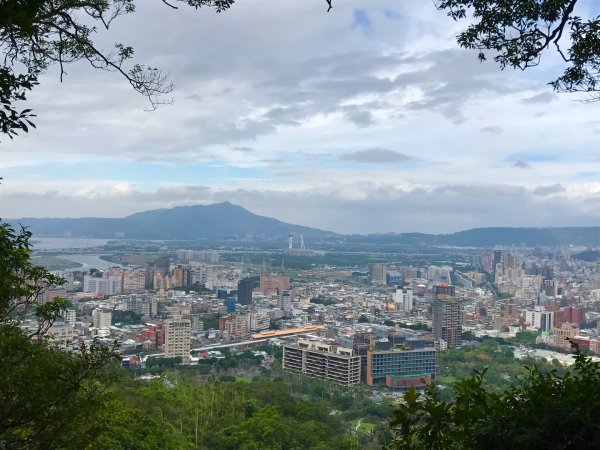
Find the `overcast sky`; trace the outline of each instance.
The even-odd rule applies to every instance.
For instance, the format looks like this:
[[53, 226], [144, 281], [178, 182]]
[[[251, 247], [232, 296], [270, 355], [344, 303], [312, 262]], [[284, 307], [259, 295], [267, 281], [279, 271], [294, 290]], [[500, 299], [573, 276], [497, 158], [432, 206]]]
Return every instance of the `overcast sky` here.
[[466, 25], [456, 23], [434, 8], [432, 1], [337, 0], [328, 14], [324, 0], [283, 1], [242, 0], [225, 14], [182, 8], [175, 12], [158, 1], [143, 0], [135, 14], [120, 19], [104, 42], [120, 41], [135, 47], [137, 61], [168, 70], [175, 85], [174, 104], [148, 113], [146, 101], [115, 74], [97, 73], [83, 63], [67, 67], [68, 76], [61, 85], [55, 69], [43, 76], [41, 86], [31, 94], [29, 104], [37, 114], [37, 130], [13, 140], [0, 139], [0, 217], [119, 217], [146, 209], [230, 201], [259, 214], [294, 223], [342, 232], [449, 232], [483, 226], [600, 226], [600, 103], [580, 103], [574, 95], [556, 94], [546, 85], [562, 71], [557, 59], [546, 57], [538, 68], [527, 71], [500, 70], [493, 62], [479, 64], [474, 53], [459, 49], [453, 37]]

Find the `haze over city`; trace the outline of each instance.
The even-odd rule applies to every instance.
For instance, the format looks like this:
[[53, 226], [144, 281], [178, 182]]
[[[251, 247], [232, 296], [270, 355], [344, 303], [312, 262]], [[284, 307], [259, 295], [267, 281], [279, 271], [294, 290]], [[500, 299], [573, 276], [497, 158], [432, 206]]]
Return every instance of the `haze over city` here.
[[[492, 62], [479, 64], [475, 53], [457, 47], [454, 37], [464, 27], [433, 7], [432, 2], [341, 1], [326, 15], [322, 2], [274, 2], [256, 0], [240, 2], [226, 13], [217, 15], [212, 10], [172, 11], [160, 2], [140, 2], [136, 13], [118, 20], [101, 42], [108, 47], [118, 40], [134, 46], [137, 60], [168, 70], [176, 86], [173, 105], [165, 105], [153, 112], [143, 111], [149, 105], [117, 75], [95, 71], [83, 64], [69, 66], [62, 85], [55, 66], [41, 78], [41, 85], [30, 94], [28, 104], [37, 114], [37, 130], [2, 145], [0, 202], [3, 217], [116, 217], [156, 208], [230, 201], [257, 213], [288, 222], [345, 233], [398, 232], [449, 232], [483, 226], [591, 226], [600, 224], [600, 166], [598, 106], [577, 102], [585, 96], [555, 94], [547, 84], [556, 74], [558, 63], [551, 54], [543, 56], [543, 65], [524, 72], [500, 69]], [[578, 11], [592, 7], [595, 2], [579, 2]]]

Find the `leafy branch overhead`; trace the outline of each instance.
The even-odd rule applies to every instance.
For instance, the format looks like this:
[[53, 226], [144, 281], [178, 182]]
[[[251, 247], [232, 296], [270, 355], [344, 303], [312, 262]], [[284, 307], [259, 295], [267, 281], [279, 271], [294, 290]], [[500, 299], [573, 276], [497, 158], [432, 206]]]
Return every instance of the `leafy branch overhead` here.
[[[132, 47], [119, 42], [111, 49], [102, 49], [93, 41], [99, 29], [109, 30], [113, 21], [122, 16], [135, 12], [136, 0], [1, 0], [0, 5], [0, 50], [4, 57], [0, 73], [0, 132], [11, 137], [34, 126], [32, 110], [17, 108], [16, 103], [26, 101], [26, 93], [37, 85], [39, 75], [52, 65], [59, 65], [61, 81], [70, 63], [86, 60], [93, 68], [117, 73], [128, 81], [133, 89], [147, 98], [152, 110], [161, 104], [173, 102], [170, 96], [174, 88], [166, 73], [152, 66], [133, 62], [134, 52]], [[566, 64], [563, 74], [550, 83], [557, 91], [599, 93], [600, 89], [600, 16], [584, 13], [577, 0], [435, 0], [437, 8], [445, 11], [455, 20], [467, 20], [472, 23], [456, 38], [462, 47], [479, 50], [479, 60], [485, 60], [489, 51], [502, 68], [509, 67], [524, 69], [539, 64], [542, 53], [554, 49]], [[172, 9], [185, 5], [194, 8], [210, 8], [218, 13], [227, 11], [236, 0], [152, 0]], [[334, 0], [325, 0], [326, 12], [333, 8]]]
[[590, 92], [595, 100], [600, 100], [600, 82], [600, 17], [597, 10], [586, 17], [584, 5], [576, 0], [514, 0], [500, 1], [478, 0], [442, 0], [436, 2], [437, 9], [444, 10], [455, 20], [467, 20], [473, 22], [466, 30], [458, 35], [457, 40], [461, 47], [479, 50], [479, 59], [484, 62], [490, 53], [503, 70], [506, 66], [523, 70], [538, 65], [544, 52], [554, 51], [566, 65], [564, 72], [549, 84], [557, 91], [570, 92]]
[[[158, 105], [171, 102], [170, 94], [174, 87], [164, 72], [151, 66], [131, 63], [134, 53], [133, 48], [118, 42], [112, 50], [100, 49], [93, 40], [99, 28], [108, 30], [116, 18], [135, 12], [135, 0], [40, 0], [36, 1], [4, 0], [0, 4], [0, 50], [4, 57], [0, 73], [0, 131], [12, 138], [20, 131], [26, 131], [34, 125], [30, 119], [34, 116], [29, 109], [18, 110], [14, 102], [26, 101], [26, 93], [38, 84], [38, 76], [53, 64], [59, 65], [61, 81], [66, 73], [67, 65], [84, 59], [94, 68], [118, 73], [127, 80], [133, 89], [149, 99], [151, 109], [155, 109]], [[173, 3], [184, 3], [196, 9], [203, 7], [213, 8], [217, 12], [226, 11], [235, 0], [173, 0], [169, 5]]]

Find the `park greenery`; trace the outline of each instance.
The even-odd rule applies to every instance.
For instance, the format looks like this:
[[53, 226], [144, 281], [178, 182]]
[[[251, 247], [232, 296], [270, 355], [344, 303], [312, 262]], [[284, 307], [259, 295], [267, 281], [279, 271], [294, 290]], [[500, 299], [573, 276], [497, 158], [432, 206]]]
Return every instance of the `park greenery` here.
[[502, 392], [491, 391], [485, 384], [489, 371], [484, 369], [455, 383], [456, 397], [449, 401], [442, 399], [439, 387], [431, 384], [423, 395], [412, 389], [404, 396], [404, 403], [398, 406], [391, 422], [394, 432], [394, 441], [387, 445], [387, 449], [515, 449], [589, 449], [600, 448], [597, 417], [600, 406], [600, 363], [594, 362], [575, 347], [575, 365], [567, 371], [562, 372], [556, 368], [548, 371], [541, 370], [537, 364], [530, 366], [520, 380]]
[[457, 387], [461, 380], [469, 378], [475, 373], [487, 372], [482, 384], [483, 388], [492, 393], [501, 393], [518, 383], [528, 372], [528, 368], [535, 365], [539, 371], [545, 373], [555, 370], [560, 374], [564, 373], [564, 369], [556, 359], [551, 364], [539, 359], [530, 358], [523, 360], [515, 358], [513, 345], [509, 343], [501, 343], [494, 339], [484, 339], [480, 342], [464, 346], [460, 349], [453, 349], [438, 353], [436, 382], [441, 386], [437, 395], [440, 399], [451, 400], [456, 398]]

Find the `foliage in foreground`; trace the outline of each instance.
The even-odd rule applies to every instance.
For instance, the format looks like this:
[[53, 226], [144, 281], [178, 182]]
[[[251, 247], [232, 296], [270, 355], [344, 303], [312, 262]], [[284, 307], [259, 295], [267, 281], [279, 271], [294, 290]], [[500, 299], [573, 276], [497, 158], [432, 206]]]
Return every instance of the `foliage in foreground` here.
[[356, 439], [348, 435], [346, 422], [337, 415], [331, 415], [327, 402], [300, 399], [292, 394], [290, 384], [257, 378], [252, 382], [223, 383], [216, 381], [199, 384], [179, 376], [158, 379], [147, 384], [132, 379], [116, 366], [114, 349], [95, 344], [78, 346], [72, 351], [58, 350], [46, 336], [48, 328], [61, 314], [66, 304], [64, 299], [56, 298], [41, 306], [36, 300], [48, 287], [65, 281], [30, 263], [29, 231], [16, 232], [8, 224], [0, 224], [0, 374], [0, 449], [152, 449], [284, 449], [345, 449], [356, 447]]
[[423, 395], [412, 389], [405, 395], [405, 403], [398, 407], [391, 422], [395, 436], [394, 442], [389, 445], [389, 449], [511, 449], [517, 448], [536, 449], [577, 449], [600, 448], [599, 418], [600, 410], [600, 365], [584, 355], [576, 347], [574, 366], [562, 376], [555, 371], [543, 372], [534, 366], [528, 369], [528, 373], [521, 383], [500, 394], [487, 392], [482, 385], [485, 375], [485, 370], [456, 383], [456, 399], [450, 402], [440, 401], [438, 389], [432, 384]]
[[577, 0], [506, 0], [502, 1], [476, 0], [438, 0], [435, 5], [440, 9], [444, 10], [455, 20], [473, 20], [467, 29], [458, 35], [457, 40], [461, 47], [479, 50], [479, 60], [484, 61], [487, 57], [485, 51], [492, 54], [494, 60], [503, 68], [508, 67], [524, 69], [538, 65], [543, 54], [554, 50], [563, 61], [566, 67], [562, 75], [549, 83], [555, 90], [570, 92], [580, 91], [594, 93], [592, 99], [600, 100], [600, 17], [597, 10], [597, 5], [588, 5], [588, 12], [582, 2]]

